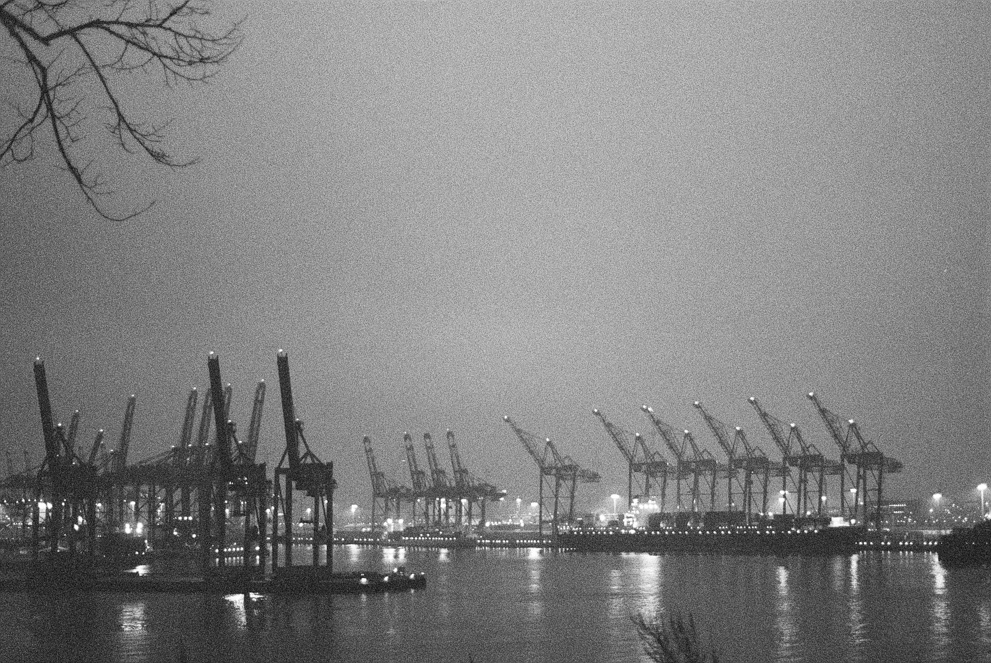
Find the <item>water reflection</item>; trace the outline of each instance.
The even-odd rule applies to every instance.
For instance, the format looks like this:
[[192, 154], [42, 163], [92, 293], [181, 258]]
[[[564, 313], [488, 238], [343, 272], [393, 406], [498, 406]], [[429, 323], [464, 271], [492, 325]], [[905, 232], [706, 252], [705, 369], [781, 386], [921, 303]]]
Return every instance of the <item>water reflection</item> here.
[[795, 605], [789, 587], [789, 569], [783, 564], [779, 564], [776, 570], [777, 585], [776, 620], [776, 627], [778, 631], [778, 643], [776, 655], [778, 660], [787, 660], [792, 657], [798, 641], [798, 630], [795, 618]]
[[146, 603], [141, 601], [123, 603], [120, 608], [119, 621], [120, 629], [125, 632], [146, 630]]
[[948, 602], [946, 583], [946, 571], [938, 561], [938, 557], [934, 555], [930, 560], [930, 571], [932, 575], [933, 587], [933, 595], [930, 619], [934, 643], [937, 650], [944, 651], [949, 643], [950, 635], [950, 612]]
[[851, 641], [854, 646], [851, 660], [861, 661], [861, 651], [866, 639], [866, 629], [863, 605], [864, 600], [860, 591], [860, 573], [859, 569], [860, 555], [856, 554], [849, 557], [849, 592], [848, 596], [849, 618], [848, 625]]

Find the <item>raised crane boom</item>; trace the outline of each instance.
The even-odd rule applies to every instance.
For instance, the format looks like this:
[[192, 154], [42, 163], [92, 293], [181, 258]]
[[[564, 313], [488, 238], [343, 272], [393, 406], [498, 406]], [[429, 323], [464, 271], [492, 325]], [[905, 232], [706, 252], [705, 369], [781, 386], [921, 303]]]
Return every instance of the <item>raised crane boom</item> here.
[[66, 437], [66, 445], [70, 454], [75, 454], [75, 443], [80, 421], [80, 410], [75, 410], [72, 415]]
[[121, 431], [116, 450], [112, 452], [112, 471], [115, 473], [121, 473], [126, 468], [136, 400], [136, 396], [132, 394], [128, 399]]
[[412, 437], [408, 432], [404, 432], [403, 437], [412, 486], [415, 497], [426, 497], [429, 490], [425, 472], [419, 468], [413, 444]]
[[196, 408], [198, 397], [198, 392], [196, 388], [192, 388], [188, 397], [178, 445], [177, 446], [177, 461], [180, 466], [184, 465], [188, 460], [191, 449], [192, 437], [192, 433], [195, 422]]
[[434, 490], [439, 491], [445, 491], [452, 487], [445, 470], [440, 465], [437, 458], [435, 448], [430, 433], [424, 433], [423, 438]]
[[726, 425], [706, 411], [701, 402], [696, 400], [693, 405], [700, 413], [706, 423], [716, 438], [718, 443], [727, 456], [731, 466], [737, 458], [736, 437], [731, 441]]
[[249, 463], [254, 463], [256, 457], [260, 434], [262, 416], [266, 387], [264, 379], [257, 384], [253, 405], [248, 434], [244, 449], [244, 455]]

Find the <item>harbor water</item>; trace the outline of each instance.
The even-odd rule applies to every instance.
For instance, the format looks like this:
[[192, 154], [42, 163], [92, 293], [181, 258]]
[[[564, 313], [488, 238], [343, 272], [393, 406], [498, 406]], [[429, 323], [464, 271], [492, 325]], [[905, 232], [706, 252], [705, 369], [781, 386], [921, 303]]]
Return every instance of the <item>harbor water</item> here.
[[5, 633], [0, 640], [0, 660], [11, 662], [160, 662], [283, 661], [618, 662], [646, 661], [630, 616], [641, 613], [651, 618], [675, 611], [692, 614], [704, 642], [716, 650], [723, 661], [864, 661], [991, 661], [991, 569], [943, 569], [934, 554], [869, 552], [835, 557], [552, 553], [535, 549], [483, 550], [436, 550], [339, 546], [334, 552], [336, 570], [383, 570], [400, 565], [429, 575], [426, 590], [392, 594], [313, 596], [73, 593], [4, 593], [0, 604]]

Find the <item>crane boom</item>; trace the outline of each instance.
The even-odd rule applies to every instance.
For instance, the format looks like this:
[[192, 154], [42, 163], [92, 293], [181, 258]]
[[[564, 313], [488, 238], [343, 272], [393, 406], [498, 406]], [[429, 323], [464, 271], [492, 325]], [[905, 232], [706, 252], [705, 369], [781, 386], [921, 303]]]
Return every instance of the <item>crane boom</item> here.
[[277, 353], [277, 362], [280, 385], [280, 389], [284, 421], [285, 436], [287, 445], [286, 450], [290, 472], [294, 477], [299, 471], [300, 466], [299, 435], [294, 406], [287, 352], [281, 349]]
[[736, 458], [736, 437], [731, 443], [726, 426], [719, 420], [706, 411], [700, 401], [694, 401], [693, 406], [698, 410], [720, 445], [726, 454], [731, 464]]
[[220, 373], [219, 358], [216, 353], [210, 352], [208, 356], [208, 367], [212, 396], [213, 394], [217, 445], [214, 454], [214, 460], [218, 461], [223, 470], [229, 469], [232, 463], [231, 444], [231, 433], [228, 414], [230, 398], [224, 392]]
[[404, 432], [404, 442], [407, 458], [407, 462], [410, 474], [413, 491], [419, 496], [424, 496], [428, 489], [425, 472], [419, 468], [413, 444], [412, 437], [408, 432]]
[[265, 398], [266, 386], [263, 379], [257, 384], [253, 405], [248, 434], [244, 451], [244, 455], [249, 463], [254, 463], [257, 452], [260, 434], [263, 407]]
[[104, 429], [97, 430], [98, 431], [90, 452], [88, 459], [88, 465], [93, 466], [96, 464], [99, 453], [103, 445]]
[[[503, 419], [512, 429], [528, 453], [543, 472], [549, 465], [546, 459], [546, 445], [543, 452], [538, 451], [540, 443], [534, 435], [522, 429], [508, 416], [504, 416]], [[545, 443], [550, 443], [549, 438]]]
[[843, 433], [845, 424], [843, 419], [825, 407], [819, 400], [814, 392], [809, 392], [808, 397], [814, 405], [821, 418], [825, 423], [830, 435], [841, 451], [841, 462], [846, 461], [849, 454], [853, 451], [849, 442], [848, 436]]
[[689, 460], [695, 460], [687, 457], [684, 438], [679, 446], [677, 439], [677, 432], [674, 428], [657, 417], [652, 408], [646, 405], [642, 405], [641, 410], [646, 413], [652, 424], [678, 463], [683, 463]]
[[434, 445], [430, 433], [424, 433], [423, 438], [433, 485], [435, 490], [445, 490], [451, 487], [445, 470], [441, 468], [437, 459]]
[[75, 410], [71, 417], [69, 427], [66, 436], [66, 447], [71, 457], [75, 452], [75, 443], [80, 421], [80, 410]]
[[131, 435], [136, 400], [136, 396], [132, 394], [128, 399], [120, 437], [118, 443], [112, 462], [112, 468], [113, 472], [118, 473], [123, 472], [126, 466]]
[[196, 405], [198, 398], [198, 392], [196, 388], [192, 388], [188, 396], [178, 447], [184, 455], [186, 453], [191, 444], [192, 436], [192, 431], [195, 423]]
[[452, 467], [454, 474], [455, 485], [462, 490], [471, 488], [471, 478], [469, 473], [462, 463], [453, 431], [447, 430], [446, 435]]
[[611, 423], [599, 409], [593, 409], [593, 413], [602, 423], [610, 437], [626, 460], [632, 467], [636, 462], [634, 444], [629, 441], [629, 433], [623, 429]]
[[792, 435], [785, 435], [785, 423], [767, 412], [760, 404], [756, 397], [751, 397], [747, 400], [755, 409], [759, 417], [769, 432], [773, 440], [780, 450], [784, 459], [787, 461], [794, 455], [791, 447]]

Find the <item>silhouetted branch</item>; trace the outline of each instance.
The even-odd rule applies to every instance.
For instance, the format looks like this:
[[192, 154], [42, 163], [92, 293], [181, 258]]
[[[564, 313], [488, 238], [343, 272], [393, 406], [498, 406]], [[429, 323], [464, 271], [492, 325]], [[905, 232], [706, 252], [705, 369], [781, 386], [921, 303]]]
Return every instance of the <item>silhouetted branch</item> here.
[[22, 58], [15, 61], [29, 71], [34, 83], [30, 104], [14, 109], [21, 121], [0, 144], [0, 165], [32, 159], [40, 132], [46, 132], [56, 147], [62, 163], [91, 206], [105, 218], [118, 220], [129, 219], [152, 205], [114, 217], [102, 207], [99, 199], [114, 192], [105, 188], [98, 174], [90, 174], [91, 161], [84, 161], [75, 148], [86, 134], [86, 121], [95, 113], [107, 114], [106, 128], [124, 152], [144, 155], [156, 163], [175, 169], [193, 164], [195, 160], [179, 161], [163, 147], [165, 125], [137, 122], [121, 93], [127, 77], [133, 74], [158, 76], [167, 87], [182, 81], [189, 84], [207, 82], [240, 44], [241, 36], [238, 22], [219, 34], [206, 31], [199, 26], [211, 16], [205, 0], [148, 0], [144, 4], [129, 0], [109, 0], [103, 4], [79, 0], [1, 0], [0, 22]]
[[672, 614], [666, 620], [648, 621], [642, 613], [631, 617], [646, 653], [651, 660], [660, 663], [718, 663], [719, 659], [714, 651], [707, 654], [703, 649], [692, 615], [688, 614], [687, 620], [679, 613]]

